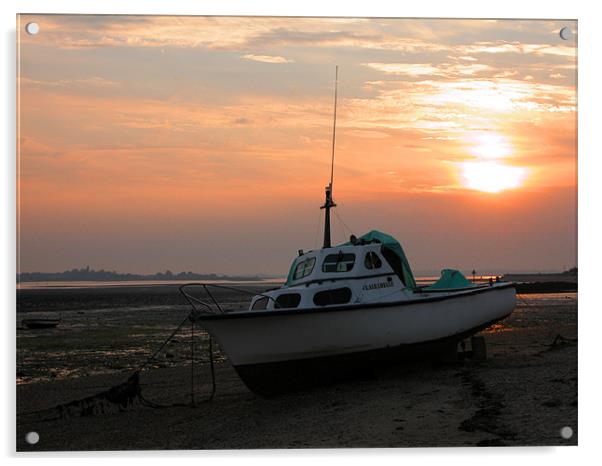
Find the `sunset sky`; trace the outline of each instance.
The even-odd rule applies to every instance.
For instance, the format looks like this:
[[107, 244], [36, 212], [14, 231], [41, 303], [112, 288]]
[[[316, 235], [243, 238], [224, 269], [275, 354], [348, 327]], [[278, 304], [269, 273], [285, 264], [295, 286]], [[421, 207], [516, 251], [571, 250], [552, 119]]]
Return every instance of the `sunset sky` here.
[[[562, 41], [558, 31], [567, 25], [576, 33], [576, 21], [219, 17], [65, 16], [19, 16], [18, 196], [20, 272], [57, 271], [83, 266], [138, 273], [193, 271], [211, 273], [285, 275], [298, 249], [313, 249], [321, 245], [323, 191], [329, 180], [335, 64], [340, 68], [334, 193], [333, 242], [344, 242], [350, 234], [378, 229], [398, 237], [416, 274], [430, 274], [444, 267], [490, 272], [558, 270], [576, 265], [576, 159], [576, 36]], [[24, 32], [26, 23], [37, 21], [41, 31], [33, 37]]]

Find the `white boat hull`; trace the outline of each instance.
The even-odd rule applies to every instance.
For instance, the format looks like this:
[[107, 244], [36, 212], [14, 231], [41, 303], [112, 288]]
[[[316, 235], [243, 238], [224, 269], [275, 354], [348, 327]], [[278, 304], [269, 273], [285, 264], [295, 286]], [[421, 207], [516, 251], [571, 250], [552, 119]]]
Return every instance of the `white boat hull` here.
[[[516, 294], [513, 284], [496, 284], [482, 289], [448, 293], [430, 293], [406, 302], [377, 304], [366, 307], [319, 308], [312, 310], [280, 310], [260, 312], [251, 311], [199, 317], [199, 321], [217, 341], [245, 382], [256, 391], [265, 393], [264, 387], [257, 388], [258, 383], [275, 384], [279, 374], [284, 369], [300, 370], [310, 368], [317, 363], [326, 363], [326, 368], [335, 369], [341, 360], [356, 361], [356, 356], [367, 356], [370, 360], [377, 356], [401, 356], [405, 353], [419, 355], [459, 341], [508, 316], [516, 306]], [[259, 381], [257, 377], [273, 379]]]

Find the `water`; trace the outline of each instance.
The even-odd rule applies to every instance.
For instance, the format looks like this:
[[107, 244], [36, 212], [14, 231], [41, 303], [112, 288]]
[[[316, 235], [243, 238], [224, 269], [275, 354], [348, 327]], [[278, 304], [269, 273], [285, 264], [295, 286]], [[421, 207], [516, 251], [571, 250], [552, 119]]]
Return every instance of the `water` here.
[[[117, 281], [48, 281], [26, 282], [17, 283], [17, 289], [24, 289], [65, 288], [74, 288], [115, 287], [119, 286], [123, 287], [144, 286], [171, 285], [180, 285], [191, 282], [188, 280], [121, 280]], [[279, 278], [267, 278], [259, 280], [203, 280], [202, 283], [241, 286], [250, 285], [259, 285], [284, 284], [286, 277]], [[441, 277], [438, 275], [428, 275], [415, 277], [416, 282], [420, 285], [426, 285], [436, 281]], [[474, 279], [475, 282], [487, 282], [490, 278], [495, 279], [497, 275], [477, 275]], [[466, 277], [472, 279], [471, 275]]]
[[[116, 281], [43, 281], [25, 282], [17, 283], [17, 289], [35, 289], [56, 288], [60, 289], [67, 288], [93, 288], [147, 286], [170, 285], [181, 285], [186, 283], [190, 283], [190, 280], [120, 280]], [[267, 278], [259, 280], [202, 280], [203, 283], [211, 284], [234, 285], [257, 285], [277, 283], [283, 283], [284, 279], [278, 281], [273, 278]]]

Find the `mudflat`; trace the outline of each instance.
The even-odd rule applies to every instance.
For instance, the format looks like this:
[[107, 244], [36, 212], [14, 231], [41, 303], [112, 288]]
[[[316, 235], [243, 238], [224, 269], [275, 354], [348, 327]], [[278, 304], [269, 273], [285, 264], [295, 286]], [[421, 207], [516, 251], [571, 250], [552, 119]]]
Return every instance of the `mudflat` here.
[[[414, 363], [377, 371], [374, 376], [263, 400], [248, 390], [220, 352], [216, 352], [216, 397], [206, 402], [211, 391], [210, 376], [205, 346], [207, 337], [197, 329], [195, 334], [194, 408], [191, 403], [190, 329], [184, 326], [181, 333], [140, 376], [143, 398], [157, 405], [154, 409], [137, 401], [122, 412], [114, 406], [90, 415], [58, 416], [54, 406], [91, 396], [123, 382], [186, 313], [184, 308], [142, 307], [82, 309], [63, 314], [64, 325], [50, 331], [18, 331], [17, 446], [19, 451], [74, 450], [295, 448], [577, 445], [577, 294], [523, 295], [515, 312], [507, 319], [481, 333], [487, 340], [488, 360], [478, 362], [469, 360], [453, 363]], [[25, 443], [26, 432], [37, 431], [41, 439], [35, 446]], [[573, 435], [568, 440], [559, 434], [564, 426], [572, 427]], [[68, 340], [70, 350], [61, 349]]]

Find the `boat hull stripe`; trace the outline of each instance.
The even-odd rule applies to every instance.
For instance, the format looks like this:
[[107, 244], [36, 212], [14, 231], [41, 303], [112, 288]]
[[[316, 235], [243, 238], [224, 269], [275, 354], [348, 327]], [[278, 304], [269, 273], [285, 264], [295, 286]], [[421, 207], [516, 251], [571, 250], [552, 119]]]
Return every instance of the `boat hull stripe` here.
[[384, 308], [394, 306], [400, 306], [411, 305], [456, 299], [477, 294], [502, 290], [509, 288], [515, 288], [515, 283], [510, 283], [491, 286], [485, 288], [481, 287], [473, 290], [460, 292], [452, 295], [439, 296], [429, 296], [422, 298], [399, 301], [383, 302], [337, 306], [285, 309], [280, 309], [261, 311], [253, 311], [235, 312], [220, 314], [204, 314], [195, 316], [195, 320], [200, 322], [208, 320], [237, 319], [271, 317], [282, 315], [291, 315], [307, 313], [334, 312], [373, 308]]

